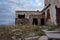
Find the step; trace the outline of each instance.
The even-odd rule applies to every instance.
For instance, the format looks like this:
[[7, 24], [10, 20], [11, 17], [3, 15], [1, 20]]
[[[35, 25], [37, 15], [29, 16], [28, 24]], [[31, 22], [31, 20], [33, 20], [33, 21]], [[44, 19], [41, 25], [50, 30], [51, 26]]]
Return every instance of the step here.
[[29, 33], [28, 35], [27, 33], [25, 37], [28, 37], [39, 36], [35, 33]]
[[36, 40], [40, 37], [38, 36], [35, 36], [31, 37], [25, 38], [25, 40]]

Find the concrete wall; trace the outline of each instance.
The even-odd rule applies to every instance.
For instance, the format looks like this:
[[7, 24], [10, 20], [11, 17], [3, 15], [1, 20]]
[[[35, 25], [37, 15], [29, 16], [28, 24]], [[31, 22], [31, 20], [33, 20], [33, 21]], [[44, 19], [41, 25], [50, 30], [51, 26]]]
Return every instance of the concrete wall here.
[[18, 18], [18, 15], [21, 14], [21, 15], [25, 14], [25, 18], [28, 18], [29, 20], [29, 15], [33, 14], [37, 14], [35, 15], [39, 14], [40, 16], [41, 12], [35, 11], [17, 11], [16, 14], [16, 18]]
[[48, 4], [53, 4], [58, 6], [59, 8], [60, 6], [60, 0], [45, 0], [46, 7]]
[[[16, 23], [21, 22], [23, 22], [20, 20], [28, 19], [30, 21], [27, 23], [32, 24], [33, 20], [33, 18], [37, 18], [38, 20], [38, 25], [40, 25], [40, 20], [41, 16], [39, 15], [43, 14], [39, 11], [16, 11], [16, 21], [15, 19]], [[19, 20], [18, 15], [24, 15], [25, 13], [25, 18], [24, 19], [20, 19]], [[32, 15], [34, 16], [31, 16]], [[30, 19], [30, 17], [31, 17], [31, 18]]]
[[45, 0], [45, 6], [46, 6], [50, 3], [49, 0]]
[[45, 14], [37, 15], [31, 14], [29, 17], [29, 24], [32, 24], [33, 22], [33, 18], [37, 18], [38, 22], [38, 25], [41, 25], [41, 20], [43, 17], [44, 21], [44, 25], [45, 23]]
[[[49, 9], [50, 11], [50, 16], [51, 20], [50, 18], [52, 24], [57, 25], [56, 18], [56, 12], [55, 5], [59, 4], [56, 2], [59, 0], [47, 0], [45, 1], [46, 5], [51, 4], [51, 5], [47, 10]], [[47, 11], [45, 11], [46, 15], [47, 15]], [[46, 16], [46, 17], [47, 17], [48, 16]]]

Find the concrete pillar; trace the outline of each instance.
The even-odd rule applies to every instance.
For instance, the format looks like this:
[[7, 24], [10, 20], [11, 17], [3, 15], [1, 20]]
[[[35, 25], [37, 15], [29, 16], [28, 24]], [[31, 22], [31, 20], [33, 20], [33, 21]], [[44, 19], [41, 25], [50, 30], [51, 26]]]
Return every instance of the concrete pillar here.
[[40, 18], [38, 18], [38, 25], [40, 25]]

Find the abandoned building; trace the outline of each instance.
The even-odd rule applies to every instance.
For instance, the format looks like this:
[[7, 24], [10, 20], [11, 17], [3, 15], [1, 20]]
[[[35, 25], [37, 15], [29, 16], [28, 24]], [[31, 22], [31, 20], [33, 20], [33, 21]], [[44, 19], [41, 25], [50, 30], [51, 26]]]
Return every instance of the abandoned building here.
[[49, 23], [51, 25], [60, 26], [60, 0], [45, 0], [45, 8], [41, 11], [44, 12], [45, 12], [45, 17], [47, 24]]
[[[23, 21], [24, 19], [25, 21], [25, 22], [29, 24], [41, 25], [48, 24], [46, 25], [51, 25], [60, 26], [60, 0], [45, 0], [45, 8], [41, 11], [16, 11], [16, 23], [19, 23]], [[41, 15], [44, 14], [44, 16]]]
[[16, 11], [16, 25], [18, 23], [22, 23], [22, 22], [26, 24], [39, 25], [45, 25], [45, 13], [42, 14], [40, 11]]

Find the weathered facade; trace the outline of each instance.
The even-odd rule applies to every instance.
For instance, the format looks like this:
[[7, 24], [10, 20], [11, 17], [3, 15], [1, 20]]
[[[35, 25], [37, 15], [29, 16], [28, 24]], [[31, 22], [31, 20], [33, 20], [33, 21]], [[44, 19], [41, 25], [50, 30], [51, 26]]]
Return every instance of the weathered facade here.
[[[47, 9], [42, 10], [45, 12], [45, 17], [48, 23], [49, 20], [50, 22], [50, 24], [58, 26], [60, 26], [60, 17], [59, 19], [60, 15], [60, 0], [45, 0], [45, 8]], [[48, 7], [46, 6], [51, 5]], [[46, 7], [47, 7], [48, 8], [46, 8]]]
[[29, 24], [41, 25], [45, 25], [45, 14], [39, 14], [41, 15], [37, 14], [31, 14], [29, 17]]
[[26, 23], [31, 24], [35, 25], [33, 24], [38, 25], [45, 25], [45, 14], [43, 12], [43, 14], [39, 11], [16, 11], [16, 24], [19, 23], [20, 23], [24, 21], [24, 23], [28, 24]]

